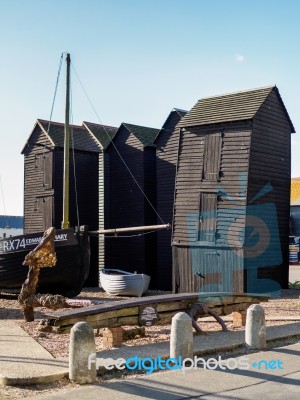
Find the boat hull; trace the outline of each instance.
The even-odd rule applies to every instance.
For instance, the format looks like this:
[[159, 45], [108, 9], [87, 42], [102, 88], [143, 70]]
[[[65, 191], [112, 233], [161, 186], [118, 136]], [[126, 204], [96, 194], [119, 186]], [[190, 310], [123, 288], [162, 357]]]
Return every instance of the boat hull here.
[[143, 295], [148, 289], [150, 281], [150, 276], [143, 274], [135, 274], [129, 273], [125, 271], [119, 270], [113, 270], [105, 269], [100, 272], [100, 280], [102, 288], [109, 294], [117, 296], [119, 295], [124, 296], [132, 296], [139, 297]]
[[[80, 293], [83, 285], [88, 276], [89, 270], [90, 249], [87, 228], [81, 226], [79, 231], [75, 233], [73, 229], [56, 230], [55, 243], [55, 250], [57, 258], [57, 262], [55, 266], [41, 269], [38, 282], [37, 293], [61, 294], [67, 297], [73, 297]], [[28, 272], [28, 267], [22, 264], [26, 255], [37, 246], [43, 235], [43, 231], [38, 233], [18, 236], [0, 240], [0, 289], [20, 289], [25, 280]]]

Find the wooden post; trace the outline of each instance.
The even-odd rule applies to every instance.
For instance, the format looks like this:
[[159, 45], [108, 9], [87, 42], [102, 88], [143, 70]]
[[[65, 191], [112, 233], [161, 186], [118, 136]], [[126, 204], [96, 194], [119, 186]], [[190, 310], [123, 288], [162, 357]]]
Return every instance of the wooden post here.
[[117, 235], [118, 233], [127, 232], [142, 231], [146, 231], [160, 229], [170, 229], [170, 224], [165, 224], [161, 225], [153, 225], [133, 227], [108, 229], [93, 231], [89, 231], [90, 234], [112, 234]]
[[63, 189], [63, 214], [62, 229], [66, 229], [70, 227], [69, 218], [69, 150], [70, 133], [69, 120], [70, 96], [70, 55], [71, 54], [67, 53], [66, 60], [67, 65], [66, 78], [66, 97], [65, 118], [64, 141], [64, 166]]

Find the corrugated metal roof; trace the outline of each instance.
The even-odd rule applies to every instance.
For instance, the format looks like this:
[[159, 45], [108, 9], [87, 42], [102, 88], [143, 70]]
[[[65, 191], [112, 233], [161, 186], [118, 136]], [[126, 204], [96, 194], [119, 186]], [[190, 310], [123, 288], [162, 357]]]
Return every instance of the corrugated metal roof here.
[[104, 150], [105, 149], [106, 149], [114, 137], [118, 129], [118, 128], [110, 126], [102, 125], [88, 122], [84, 121], [83, 124], [90, 132], [100, 144]]
[[182, 120], [180, 125], [185, 127], [192, 126], [206, 125], [229, 122], [247, 120], [251, 120], [255, 115], [272, 90], [275, 90], [279, 97], [291, 126], [292, 131], [294, 132], [294, 128], [283, 103], [276, 85], [267, 87], [232, 93], [200, 99]]
[[0, 228], [6, 228], [23, 229], [23, 220], [24, 220], [23, 216], [10, 216], [0, 215]]
[[[70, 139], [70, 147], [73, 147], [73, 140], [74, 142], [74, 149], [79, 150], [91, 152], [99, 152], [100, 148], [93, 139], [91, 135], [88, 131], [84, 126], [70, 125], [71, 138]], [[64, 124], [56, 122], [51, 122], [50, 127], [48, 134], [49, 138], [51, 139], [55, 146], [60, 147], [64, 147]], [[47, 135], [49, 121], [38, 119], [37, 122]]]
[[160, 131], [159, 129], [152, 128], [135, 125], [126, 123], [122, 123], [121, 126], [123, 125], [125, 127], [145, 146], [150, 146], [154, 144], [156, 138]]
[[300, 178], [292, 178], [291, 183], [291, 193], [290, 204], [293, 206], [299, 206], [300, 204]]

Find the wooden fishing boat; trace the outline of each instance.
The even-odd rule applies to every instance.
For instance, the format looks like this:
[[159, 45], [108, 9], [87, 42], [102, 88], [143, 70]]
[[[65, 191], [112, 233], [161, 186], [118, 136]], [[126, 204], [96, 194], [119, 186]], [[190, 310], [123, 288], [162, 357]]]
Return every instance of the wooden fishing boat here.
[[[63, 219], [61, 229], [56, 231], [55, 245], [55, 249], [57, 256], [57, 262], [55, 268], [46, 268], [41, 271], [39, 280], [38, 293], [62, 294], [68, 297], [73, 297], [80, 293], [84, 283], [88, 276], [90, 264], [90, 246], [87, 226], [80, 226], [73, 229], [69, 225], [69, 175], [70, 127], [69, 123], [70, 105], [70, 55], [66, 53], [66, 102], [64, 136], [64, 166], [63, 189]], [[26, 254], [34, 248], [35, 248], [43, 236], [43, 232], [38, 232], [2, 239], [0, 241], [0, 289], [16, 289], [21, 287], [28, 273], [28, 267], [22, 265]]]
[[150, 281], [150, 276], [144, 274], [132, 273], [125, 271], [117, 269], [105, 269], [100, 270], [100, 280], [102, 288], [110, 295], [131, 296], [141, 297], [148, 289]]

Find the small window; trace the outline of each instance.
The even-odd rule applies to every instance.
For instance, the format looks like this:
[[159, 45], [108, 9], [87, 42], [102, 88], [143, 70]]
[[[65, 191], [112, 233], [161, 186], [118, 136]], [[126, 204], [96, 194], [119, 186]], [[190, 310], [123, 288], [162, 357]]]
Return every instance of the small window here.
[[221, 159], [222, 139], [222, 132], [213, 133], [207, 134], [205, 136], [204, 148], [203, 167], [202, 180], [215, 181], [219, 179]]
[[214, 243], [215, 242], [216, 232], [217, 210], [217, 194], [213, 193], [201, 192], [199, 200], [199, 218], [198, 237], [198, 241]]

